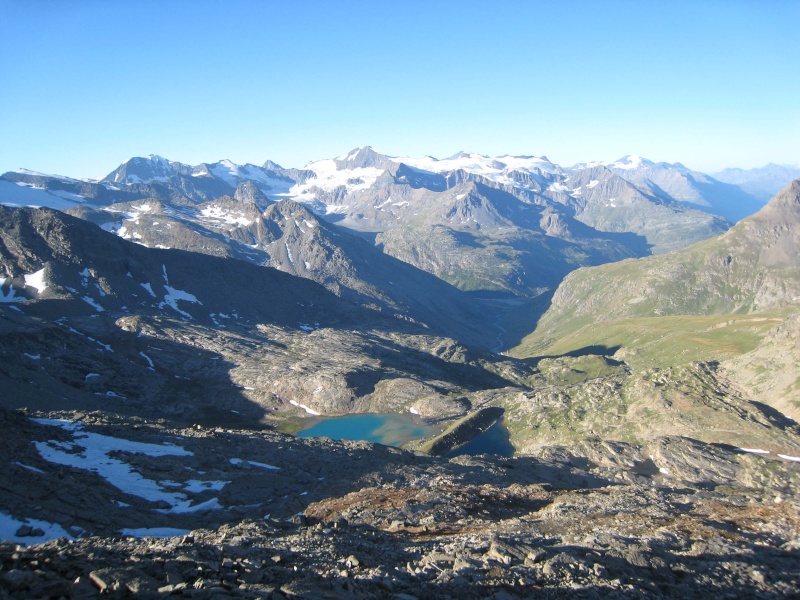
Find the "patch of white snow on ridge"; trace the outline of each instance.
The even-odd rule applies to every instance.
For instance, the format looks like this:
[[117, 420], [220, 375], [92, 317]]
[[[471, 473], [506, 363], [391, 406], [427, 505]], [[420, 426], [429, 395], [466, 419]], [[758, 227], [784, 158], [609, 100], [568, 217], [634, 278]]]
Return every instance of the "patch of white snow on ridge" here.
[[587, 189], [591, 189], [598, 185], [600, 181], [596, 180], [591, 180], [586, 186]]
[[35, 467], [24, 464], [20, 462], [17, 461], [13, 464], [15, 464], [30, 471], [40, 474], [47, 474], [42, 470]]
[[177, 303], [180, 300], [203, 305], [193, 294], [173, 288], [168, 285], [164, 285], [167, 293], [164, 297], [164, 299], [160, 306], [167, 305], [180, 314], [188, 318], [192, 318], [190, 314], [180, 309]]
[[33, 288], [37, 290], [37, 294], [42, 294], [48, 286], [44, 279], [44, 275], [45, 267], [36, 272], [30, 275], [26, 274], [24, 276], [25, 285]]
[[253, 461], [245, 461], [239, 458], [233, 458], [228, 461], [233, 465], [237, 466], [242, 464], [246, 462], [247, 464], [259, 467], [264, 469], [271, 470], [280, 470], [280, 468], [275, 466], [259, 462]]
[[530, 156], [508, 156], [491, 157], [473, 153], [466, 153], [462, 152], [453, 157], [445, 159], [438, 159], [428, 156], [421, 158], [402, 157], [394, 160], [419, 170], [436, 173], [443, 173], [460, 170], [481, 176], [501, 184], [516, 187], [526, 187], [518, 182], [512, 174], [516, 172], [525, 174], [538, 180], [543, 181], [550, 176], [561, 172], [559, 167], [545, 158]]
[[302, 409], [309, 414], [313, 416], [320, 416], [321, 413], [318, 412], [304, 405], [299, 403], [294, 400], [291, 400], [290, 403], [292, 405]]
[[[73, 433], [73, 441], [64, 442], [58, 441], [38, 442], [34, 443], [41, 456], [50, 462], [94, 472], [105, 479], [112, 485], [123, 492], [152, 502], [165, 501], [172, 507], [163, 512], [190, 512], [221, 508], [216, 498], [193, 506], [185, 493], [169, 491], [165, 489], [167, 482], [159, 482], [145, 478], [130, 465], [119, 458], [109, 456], [113, 453], [123, 453], [142, 454], [156, 458], [166, 456], [193, 456], [193, 453], [179, 446], [168, 444], [155, 444], [139, 442], [82, 431], [82, 423], [51, 419], [32, 419], [38, 423], [50, 426], [59, 426]], [[190, 489], [198, 489], [197, 482], [187, 482]], [[217, 489], [219, 482], [209, 482], [212, 487], [207, 489]]]
[[152, 289], [151, 285], [148, 281], [147, 283], [142, 283], [139, 285], [143, 288], [155, 299], [156, 295]]
[[218, 206], [204, 207], [199, 214], [208, 219], [213, 219], [222, 221], [228, 224], [240, 226], [249, 226], [254, 222], [241, 214], [238, 215], [225, 210]]
[[782, 454], [778, 454], [779, 457], [789, 461], [800, 462], [800, 457], [797, 457], [789, 455]]
[[567, 192], [572, 191], [568, 187], [561, 182], [553, 182], [548, 186], [548, 190], [550, 191], [563, 192]]
[[100, 305], [93, 299], [89, 296], [82, 296], [81, 299], [94, 308], [98, 312], [103, 312], [104, 308]]
[[630, 155], [622, 158], [607, 166], [622, 170], [633, 170], [645, 166], [651, 165], [652, 162], [639, 156], [634, 155]]
[[[63, 538], [73, 539], [73, 537], [64, 529], [60, 525], [41, 520], [28, 518], [23, 520], [19, 520], [3, 512], [0, 512], [0, 540], [11, 540], [17, 543], [21, 543], [28, 544], [33, 543], [37, 544], [54, 539]], [[24, 524], [34, 529], [39, 529], [44, 533], [40, 536], [17, 536], [16, 533]]]
[[150, 357], [146, 354], [140, 350], [139, 355], [145, 359], [149, 365], [150, 369], [154, 368], [154, 364]]
[[231, 186], [235, 187], [239, 178], [241, 178], [239, 165], [236, 164], [231, 161], [226, 159], [227, 160], [222, 160], [215, 164], [210, 166], [208, 170], [215, 176], [223, 180]]
[[326, 159], [307, 164], [306, 169], [314, 172], [316, 176], [303, 183], [294, 184], [289, 190], [274, 195], [282, 197], [289, 197], [301, 202], [310, 202], [315, 199], [314, 188], [318, 188], [324, 191], [332, 191], [343, 186], [349, 192], [370, 188], [385, 170], [373, 167], [363, 167], [338, 170], [335, 159]]
[[8, 294], [2, 291], [2, 288], [5, 284], [7, 278], [0, 278], [0, 303], [6, 303], [21, 302], [26, 299], [23, 297], [16, 297], [16, 290], [10, 285]]
[[763, 454], [768, 454], [771, 453], [767, 450], [760, 449], [744, 448], [737, 448], [738, 451], [750, 453]]
[[84, 198], [76, 194], [58, 190], [47, 190], [25, 185], [21, 186], [9, 181], [0, 180], [0, 204], [18, 207], [46, 207], [58, 210], [66, 210], [80, 204], [86, 204]]

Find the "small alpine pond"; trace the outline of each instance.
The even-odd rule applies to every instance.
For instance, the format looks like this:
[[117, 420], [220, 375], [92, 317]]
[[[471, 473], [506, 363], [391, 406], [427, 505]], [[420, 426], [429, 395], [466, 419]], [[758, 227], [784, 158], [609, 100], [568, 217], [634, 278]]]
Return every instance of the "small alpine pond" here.
[[[391, 414], [361, 414], [333, 417], [318, 417], [308, 420], [309, 424], [296, 433], [297, 437], [305, 438], [312, 437], [326, 437], [336, 440], [344, 439], [370, 442], [399, 447], [408, 442], [439, 433], [440, 429], [416, 416], [390, 413]], [[514, 449], [509, 440], [508, 432], [500, 421], [464, 446], [447, 455], [451, 457], [461, 455], [494, 454], [505, 456], [513, 456]]]

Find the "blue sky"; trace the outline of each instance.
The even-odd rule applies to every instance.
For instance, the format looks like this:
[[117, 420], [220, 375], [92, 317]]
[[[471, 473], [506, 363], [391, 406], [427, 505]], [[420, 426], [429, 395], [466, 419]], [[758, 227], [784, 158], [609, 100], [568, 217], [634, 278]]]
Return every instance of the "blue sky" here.
[[749, 168], [769, 163], [800, 164], [800, 46], [796, 26], [800, 18], [800, 3], [794, 0], [665, 2], [409, 1], [160, 2], [0, 0], [0, 172], [24, 168], [79, 177], [102, 177], [130, 156], [154, 153], [191, 164], [222, 159], [260, 164], [269, 158], [285, 166], [304, 166], [308, 161], [340, 155], [365, 144], [387, 154], [446, 157], [462, 149], [487, 154], [545, 155], [561, 165], [637, 154], [710, 172], [729, 166]]

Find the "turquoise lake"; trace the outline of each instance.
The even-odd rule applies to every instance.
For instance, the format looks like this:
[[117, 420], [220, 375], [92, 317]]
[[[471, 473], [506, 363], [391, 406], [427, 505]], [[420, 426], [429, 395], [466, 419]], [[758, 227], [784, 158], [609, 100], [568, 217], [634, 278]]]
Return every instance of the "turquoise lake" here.
[[326, 437], [336, 440], [342, 439], [367, 441], [397, 447], [409, 441], [437, 433], [438, 429], [425, 423], [421, 420], [410, 415], [396, 414], [360, 414], [338, 417], [332, 417], [315, 419], [312, 424], [297, 433], [297, 437]]
[[[439, 429], [411, 415], [397, 414], [360, 414], [338, 417], [323, 417], [315, 419], [310, 425], [296, 433], [297, 437], [326, 437], [336, 440], [342, 439], [368, 441], [398, 447], [410, 441], [438, 433]], [[461, 448], [448, 455], [450, 457], [461, 455], [495, 454], [502, 456], [513, 456], [514, 449], [509, 440], [508, 433], [502, 423], [498, 422], [485, 432]]]

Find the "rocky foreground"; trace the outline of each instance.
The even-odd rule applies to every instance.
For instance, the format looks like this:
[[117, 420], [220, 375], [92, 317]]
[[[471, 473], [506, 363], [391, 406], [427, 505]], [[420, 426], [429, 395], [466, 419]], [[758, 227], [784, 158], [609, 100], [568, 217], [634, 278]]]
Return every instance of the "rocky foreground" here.
[[554, 597], [783, 598], [800, 596], [799, 462], [675, 437], [657, 439], [651, 447], [588, 440], [574, 448], [550, 448], [536, 457], [497, 458], [464, 456], [448, 460], [367, 443], [304, 440], [265, 431], [173, 427], [165, 421], [139, 421], [98, 412], [39, 415], [1, 411], [0, 516], [15, 527], [10, 540], [0, 543], [0, 598], [182, 597], [199, 598], [501, 598]]

